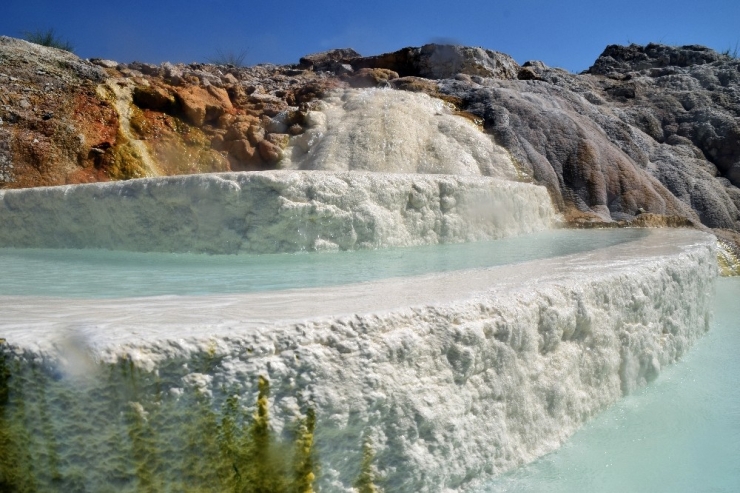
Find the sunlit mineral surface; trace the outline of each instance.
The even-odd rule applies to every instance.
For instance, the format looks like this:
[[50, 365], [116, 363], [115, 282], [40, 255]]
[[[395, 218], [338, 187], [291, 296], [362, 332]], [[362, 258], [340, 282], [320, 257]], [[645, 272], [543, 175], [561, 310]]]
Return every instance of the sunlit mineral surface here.
[[[78, 250], [57, 253], [53, 261], [70, 287], [55, 291], [26, 281], [26, 294], [2, 294], [2, 422], [2, 468], [17, 486], [135, 492], [143, 488], [218, 491], [265, 485], [277, 492], [310, 479], [319, 487], [343, 492], [364, 481], [395, 491], [462, 490], [477, 480], [513, 469], [554, 450], [587, 421], [627, 394], [654, 380], [666, 366], [680, 358], [709, 327], [711, 296], [717, 270], [714, 238], [691, 230], [558, 231], [527, 238], [550, 253], [530, 255], [513, 240], [499, 248], [493, 244], [429, 246], [366, 253], [372, 265], [396, 264], [379, 276], [370, 267], [366, 278], [346, 272], [336, 281], [296, 282], [236, 293], [205, 280], [199, 293], [200, 265], [219, 264], [220, 258], [176, 257], [149, 271], [156, 287], [151, 292], [133, 293], [151, 254], [102, 252], [84, 258]], [[291, 268], [273, 270], [276, 279], [315, 261], [313, 273], [352, 270], [342, 257], [363, 251], [284, 255]], [[18, 283], [56, 268], [29, 251], [5, 250], [1, 261], [24, 266], [13, 273]], [[102, 263], [109, 263], [122, 295], [93, 280]], [[427, 257], [426, 272], [405, 266], [404, 258]], [[249, 261], [234, 266], [248, 271]], [[521, 248], [524, 259], [511, 254]]]

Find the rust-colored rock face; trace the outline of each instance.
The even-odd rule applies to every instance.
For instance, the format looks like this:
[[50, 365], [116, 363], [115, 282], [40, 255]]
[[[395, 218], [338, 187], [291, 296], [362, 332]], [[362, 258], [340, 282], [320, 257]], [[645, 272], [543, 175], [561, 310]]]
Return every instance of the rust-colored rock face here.
[[95, 88], [106, 77], [102, 71], [81, 61], [73, 55], [7, 38], [0, 38], [2, 56], [0, 64], [0, 186], [25, 187], [105, 179], [94, 167], [95, 153], [91, 151], [96, 144], [114, 141], [117, 125], [116, 112], [96, 97]]
[[202, 127], [206, 122], [211, 123], [218, 120], [225, 113], [233, 109], [232, 105], [227, 92], [224, 89], [211, 86], [205, 88], [197, 86], [188, 86], [190, 87], [176, 88], [174, 91], [175, 95], [183, 114], [188, 122], [194, 126], [198, 127]]
[[[178, 65], [167, 63], [157, 66], [139, 63], [124, 65], [104, 60], [83, 61], [69, 53], [2, 36], [0, 45], [0, 188], [14, 188], [232, 170], [261, 170], [275, 168], [290, 135], [302, 134], [306, 106], [331, 90], [348, 84], [328, 73], [273, 66], [238, 68], [202, 64]], [[339, 55], [357, 56], [355, 51], [342, 51]]]

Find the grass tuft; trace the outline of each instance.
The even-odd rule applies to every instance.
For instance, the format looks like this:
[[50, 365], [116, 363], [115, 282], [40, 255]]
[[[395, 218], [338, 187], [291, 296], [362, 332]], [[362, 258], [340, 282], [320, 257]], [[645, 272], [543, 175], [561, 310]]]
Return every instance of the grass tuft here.
[[231, 66], [237, 68], [244, 67], [247, 54], [247, 50], [242, 50], [238, 52], [227, 50], [217, 49], [216, 54], [207, 60], [210, 63], [216, 65]]
[[59, 37], [57, 35], [52, 28], [46, 30], [26, 31], [23, 35], [24, 39], [30, 42], [44, 46], [55, 48], [70, 52], [74, 52], [74, 47], [70, 42]]
[[729, 47], [721, 53], [723, 55], [729, 58], [734, 59], [738, 59], [738, 54], [740, 47], [740, 42], [736, 42], [734, 46], [735, 47]]

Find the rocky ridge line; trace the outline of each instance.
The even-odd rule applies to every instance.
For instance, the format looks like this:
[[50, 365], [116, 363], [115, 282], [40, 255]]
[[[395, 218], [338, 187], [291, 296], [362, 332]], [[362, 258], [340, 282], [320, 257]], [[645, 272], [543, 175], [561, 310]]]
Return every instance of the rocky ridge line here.
[[[731, 244], [740, 244], [740, 61], [700, 46], [609, 46], [588, 71], [577, 75], [533, 60], [520, 66], [508, 55], [480, 48], [433, 44], [365, 58], [349, 48], [304, 56], [297, 65], [240, 67], [205, 64], [122, 64], [105, 60], [81, 60], [71, 54], [0, 36], [0, 187], [11, 188], [218, 171], [275, 169], [291, 136], [304, 132], [305, 119], [314, 102], [333, 89], [343, 87], [378, 87], [427, 93], [452, 103], [461, 115], [474, 120], [513, 156], [519, 166], [535, 181], [547, 187], [554, 202], [570, 223], [584, 225], [689, 224], [708, 229]], [[637, 220], [645, 212], [655, 215]]]

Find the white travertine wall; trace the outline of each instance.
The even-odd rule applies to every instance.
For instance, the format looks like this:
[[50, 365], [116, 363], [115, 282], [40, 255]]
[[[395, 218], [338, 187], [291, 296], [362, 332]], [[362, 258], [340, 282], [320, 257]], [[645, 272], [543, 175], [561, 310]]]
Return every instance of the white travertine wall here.
[[264, 172], [209, 174], [42, 188], [0, 191], [0, 247], [97, 248], [138, 251], [231, 253], [261, 253], [389, 247], [493, 239], [548, 229], [555, 216], [546, 188], [529, 184], [474, 176], [394, 174], [365, 172], [269, 171]]
[[[674, 363], [708, 329], [712, 292], [717, 272], [715, 238], [692, 230], [655, 230], [643, 239], [584, 254], [512, 265], [326, 288], [227, 296], [90, 300], [6, 298], [0, 327], [15, 368], [57, 368], [41, 399], [52, 406], [36, 413], [40, 398], [28, 399], [27, 418], [40, 430], [56, 430], [55, 443], [79, 444], [65, 453], [85, 460], [90, 483], [112, 464], [125, 464], [127, 433], [119, 434], [115, 445], [105, 450], [104, 429], [52, 425], [69, 413], [85, 416], [85, 422], [111, 424], [119, 410], [104, 399], [111, 393], [80, 391], [65, 401], [63, 394], [78, 385], [84, 387], [94, 373], [87, 365], [116, 364], [156, 378], [157, 399], [143, 393], [123, 398], [121, 406], [160, 426], [151, 437], [157, 460], [169, 462], [161, 474], [178, 474], [177, 455], [188, 448], [170, 446], [196, 416], [167, 418], [157, 414], [169, 396], [205, 395], [217, 405], [227, 392], [239, 395], [241, 405], [254, 410], [259, 375], [271, 381], [270, 413], [276, 431], [285, 430], [310, 407], [317, 413], [316, 443], [322, 491], [349, 491], [358, 474], [363, 436], [372, 438], [376, 466], [386, 491], [405, 492], [461, 491], [475, 480], [512, 469], [555, 449], [587, 420], [626, 394], [655, 378], [664, 366]], [[31, 390], [35, 373], [29, 370], [23, 388]], [[68, 455], [59, 464], [75, 463]], [[74, 433], [89, 433], [83, 440]]]
[[516, 179], [519, 173], [508, 151], [495, 143], [492, 137], [484, 132], [471, 121], [456, 114], [450, 104], [422, 93], [380, 89], [346, 89], [331, 92], [306, 116], [307, 132], [291, 138], [280, 166], [287, 169], [338, 171], [371, 171], [375, 172], [476, 175]]

